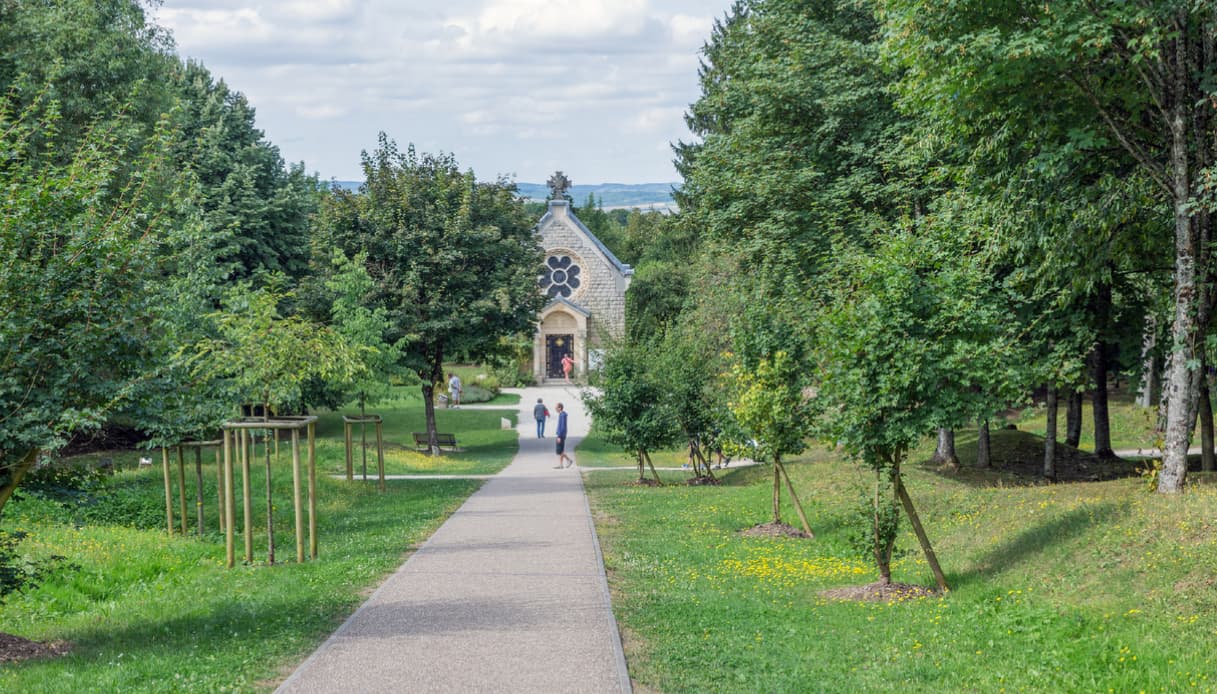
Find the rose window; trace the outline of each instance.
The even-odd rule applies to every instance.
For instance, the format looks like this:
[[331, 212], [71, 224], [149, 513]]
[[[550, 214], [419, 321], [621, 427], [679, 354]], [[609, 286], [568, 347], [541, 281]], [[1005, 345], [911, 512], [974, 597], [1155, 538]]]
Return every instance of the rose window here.
[[550, 256], [546, 261], [544, 269], [540, 279], [540, 285], [548, 297], [558, 297], [569, 298], [581, 285], [580, 275], [582, 269], [568, 256]]

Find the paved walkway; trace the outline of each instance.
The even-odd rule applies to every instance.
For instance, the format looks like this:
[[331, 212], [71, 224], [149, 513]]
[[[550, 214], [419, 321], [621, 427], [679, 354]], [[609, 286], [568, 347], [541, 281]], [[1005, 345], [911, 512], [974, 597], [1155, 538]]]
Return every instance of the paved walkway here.
[[545, 440], [536, 440], [532, 406], [542, 396], [553, 414], [556, 402], [564, 402], [570, 417], [568, 451], [586, 434], [588, 422], [574, 387], [523, 388], [520, 409], [520, 451], [510, 465], [476, 492], [373, 596], [280, 686], [279, 692], [631, 692], [630, 684], [613, 615], [599, 547], [579, 472], [575, 469], [556, 470], [552, 419]]

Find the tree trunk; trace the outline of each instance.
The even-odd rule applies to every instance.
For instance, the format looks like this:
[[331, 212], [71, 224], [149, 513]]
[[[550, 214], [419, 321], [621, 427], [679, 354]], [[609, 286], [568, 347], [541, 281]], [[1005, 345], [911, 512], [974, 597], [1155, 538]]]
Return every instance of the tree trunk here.
[[773, 493], [773, 524], [781, 524], [780, 513], [780, 484], [781, 480], [780, 467], [780, 456], [775, 454], [774, 459], [774, 470]]
[[1100, 340], [1095, 347], [1093, 358], [1095, 388], [1092, 403], [1095, 445], [1094, 450], [1095, 455], [1104, 459], [1111, 459], [1116, 457], [1111, 446], [1110, 425], [1108, 402], [1108, 374], [1107, 351], [1106, 343]]
[[1057, 432], [1057, 393], [1055, 385], [1049, 385], [1047, 389], [1046, 402], [1046, 414], [1045, 449], [1043, 475], [1046, 479], [1056, 481], [1055, 461]]
[[428, 446], [432, 455], [437, 456], [441, 454], [437, 438], [437, 431], [435, 419], [434, 394], [434, 386], [430, 383], [425, 381], [421, 386], [422, 390], [425, 419], [425, 426], [428, 439]]
[[1211, 390], [1206, 378], [1202, 383], [1199, 393], [1199, 410], [1201, 437], [1201, 470], [1211, 473], [1216, 468], [1214, 452], [1214, 423], [1211, 399]]
[[990, 452], [991, 448], [989, 421], [987, 419], [980, 421], [978, 429], [977, 456], [976, 465], [980, 468], [987, 468], [991, 467], [991, 456]]
[[947, 428], [939, 428], [937, 446], [932, 461], [937, 464], [950, 466], [953, 469], [958, 469], [959, 465], [959, 460], [956, 453], [955, 440], [955, 433], [953, 429]]
[[883, 539], [881, 533], [880, 510], [881, 469], [876, 468], [876, 474], [873, 503], [873, 550], [877, 568], [879, 569], [880, 577], [879, 583], [888, 586], [891, 582], [890, 551]]
[[1074, 390], [1068, 394], [1066, 412], [1066, 429], [1065, 444], [1075, 448], [1079, 447], [1082, 427], [1082, 414], [1083, 396], [1081, 392]]
[[1153, 400], [1153, 394], [1156, 389], [1157, 381], [1156, 361], [1154, 353], [1156, 345], [1156, 334], [1157, 330], [1156, 319], [1152, 312], [1147, 312], [1145, 322], [1142, 344], [1141, 364], [1142, 370], [1140, 387], [1136, 403], [1141, 407], [1147, 408], [1152, 406]]
[[642, 451], [639, 451], [637, 455], [638, 465], [638, 482], [641, 483], [645, 481], [645, 460]]
[[[1183, 491], [1187, 470], [1187, 455], [1198, 401], [1201, 372], [1193, 366], [1197, 355], [1197, 343], [1205, 328], [1200, 315], [1201, 302], [1197, 281], [1200, 240], [1189, 211], [1190, 183], [1186, 130], [1185, 105], [1182, 101], [1184, 89], [1178, 86], [1170, 124], [1171, 134], [1171, 161], [1175, 232], [1175, 313], [1171, 331], [1173, 349], [1170, 367], [1164, 386], [1167, 405], [1163, 459], [1157, 492], [1162, 493], [1179, 493]], [[1186, 60], [1178, 58], [1179, 64], [1173, 65], [1173, 76], [1179, 84], [1183, 82]]]
[[10, 469], [9, 480], [0, 489], [0, 517], [2, 517], [3, 509], [24, 477], [35, 465], [38, 459], [39, 449], [31, 449], [16, 462]]

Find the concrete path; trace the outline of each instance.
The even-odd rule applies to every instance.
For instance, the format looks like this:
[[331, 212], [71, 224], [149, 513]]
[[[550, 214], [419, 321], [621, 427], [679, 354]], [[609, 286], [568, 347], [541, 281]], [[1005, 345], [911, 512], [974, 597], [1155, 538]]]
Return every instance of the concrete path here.
[[586, 434], [588, 421], [573, 386], [521, 389], [520, 451], [507, 468], [487, 482], [350, 618], [278, 688], [283, 692], [631, 692], [615, 620], [612, 614], [600, 551], [578, 468], [555, 470], [553, 432], [557, 420], [551, 420], [545, 440], [536, 439], [532, 407], [541, 396], [553, 414], [556, 402], [563, 402], [569, 414], [568, 451]]

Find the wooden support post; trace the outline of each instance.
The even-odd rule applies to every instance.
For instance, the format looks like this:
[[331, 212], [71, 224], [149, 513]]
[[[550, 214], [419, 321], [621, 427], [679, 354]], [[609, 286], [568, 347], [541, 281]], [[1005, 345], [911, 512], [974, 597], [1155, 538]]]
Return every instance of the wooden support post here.
[[798, 515], [808, 536], [814, 538], [814, 534], [811, 530], [800, 501], [797, 496], [790, 478], [783, 464], [777, 459], [775, 463], [780, 471], [786, 482], [787, 488], [794, 503]]
[[241, 441], [243, 505], [243, 525], [245, 556], [245, 560], [248, 564], [253, 562], [252, 515], [251, 482], [251, 461], [252, 433], [246, 429], [238, 429]]
[[346, 459], [346, 477], [347, 481], [353, 481], [352, 431], [352, 424], [349, 422], [344, 422], [345, 451]]
[[185, 473], [184, 452], [183, 447], [180, 443], [177, 447], [177, 454], [179, 485], [179, 494], [181, 517], [181, 525], [183, 537], [188, 533], [188, 520], [185, 481]]
[[298, 429], [291, 429], [291, 438], [293, 485], [296, 549], [296, 563], [304, 563], [304, 518], [301, 489], [300, 452], [300, 438]]
[[274, 531], [274, 511], [272, 495], [273, 486], [272, 481], [271, 458], [271, 444], [269, 436], [269, 430], [264, 430], [263, 444], [265, 464], [265, 480], [267, 524], [268, 536], [267, 540], [268, 564], [273, 566], [276, 556], [276, 549]]
[[926, 534], [911, 500], [902, 482], [901, 475], [897, 472], [895, 480], [897, 493], [917, 537], [940, 590], [945, 591], [949, 590], [944, 574], [939, 564], [927, 534]]
[[174, 533], [173, 508], [172, 500], [171, 477], [170, 466], [167, 448], [162, 447], [162, 460], [166, 505], [166, 513], [168, 534], [171, 538]]
[[[221, 534], [225, 533], [226, 521], [224, 475], [224, 463], [221, 457], [221, 447], [216, 447], [215, 452], [216, 473], [217, 481], [217, 505], [218, 529]], [[224, 449], [223, 455], [226, 457], [228, 454], [227, 447], [228, 443], [227, 436], [227, 430], [220, 430], [224, 435], [223, 445]]]
[[308, 502], [310, 557], [315, 560], [318, 555], [318, 549], [316, 519], [316, 467], [315, 444], [315, 422], [309, 422], [307, 426], [308, 450], [307, 466], [308, 470]]
[[233, 464], [232, 457], [235, 432], [222, 428], [223, 441], [224, 475], [222, 494], [225, 498], [224, 511], [226, 559], [227, 567], [231, 568], [235, 565], [234, 538], [234, 510], [231, 501], [233, 497]]
[[377, 456], [379, 479], [379, 489], [382, 493], [386, 490], [385, 479], [385, 471], [383, 447], [382, 423], [379, 419], [375, 422], [377, 450]]
[[204, 491], [203, 487], [204, 483], [203, 478], [201, 456], [202, 446], [195, 446], [196, 484], [197, 535], [201, 538], [204, 533]]

